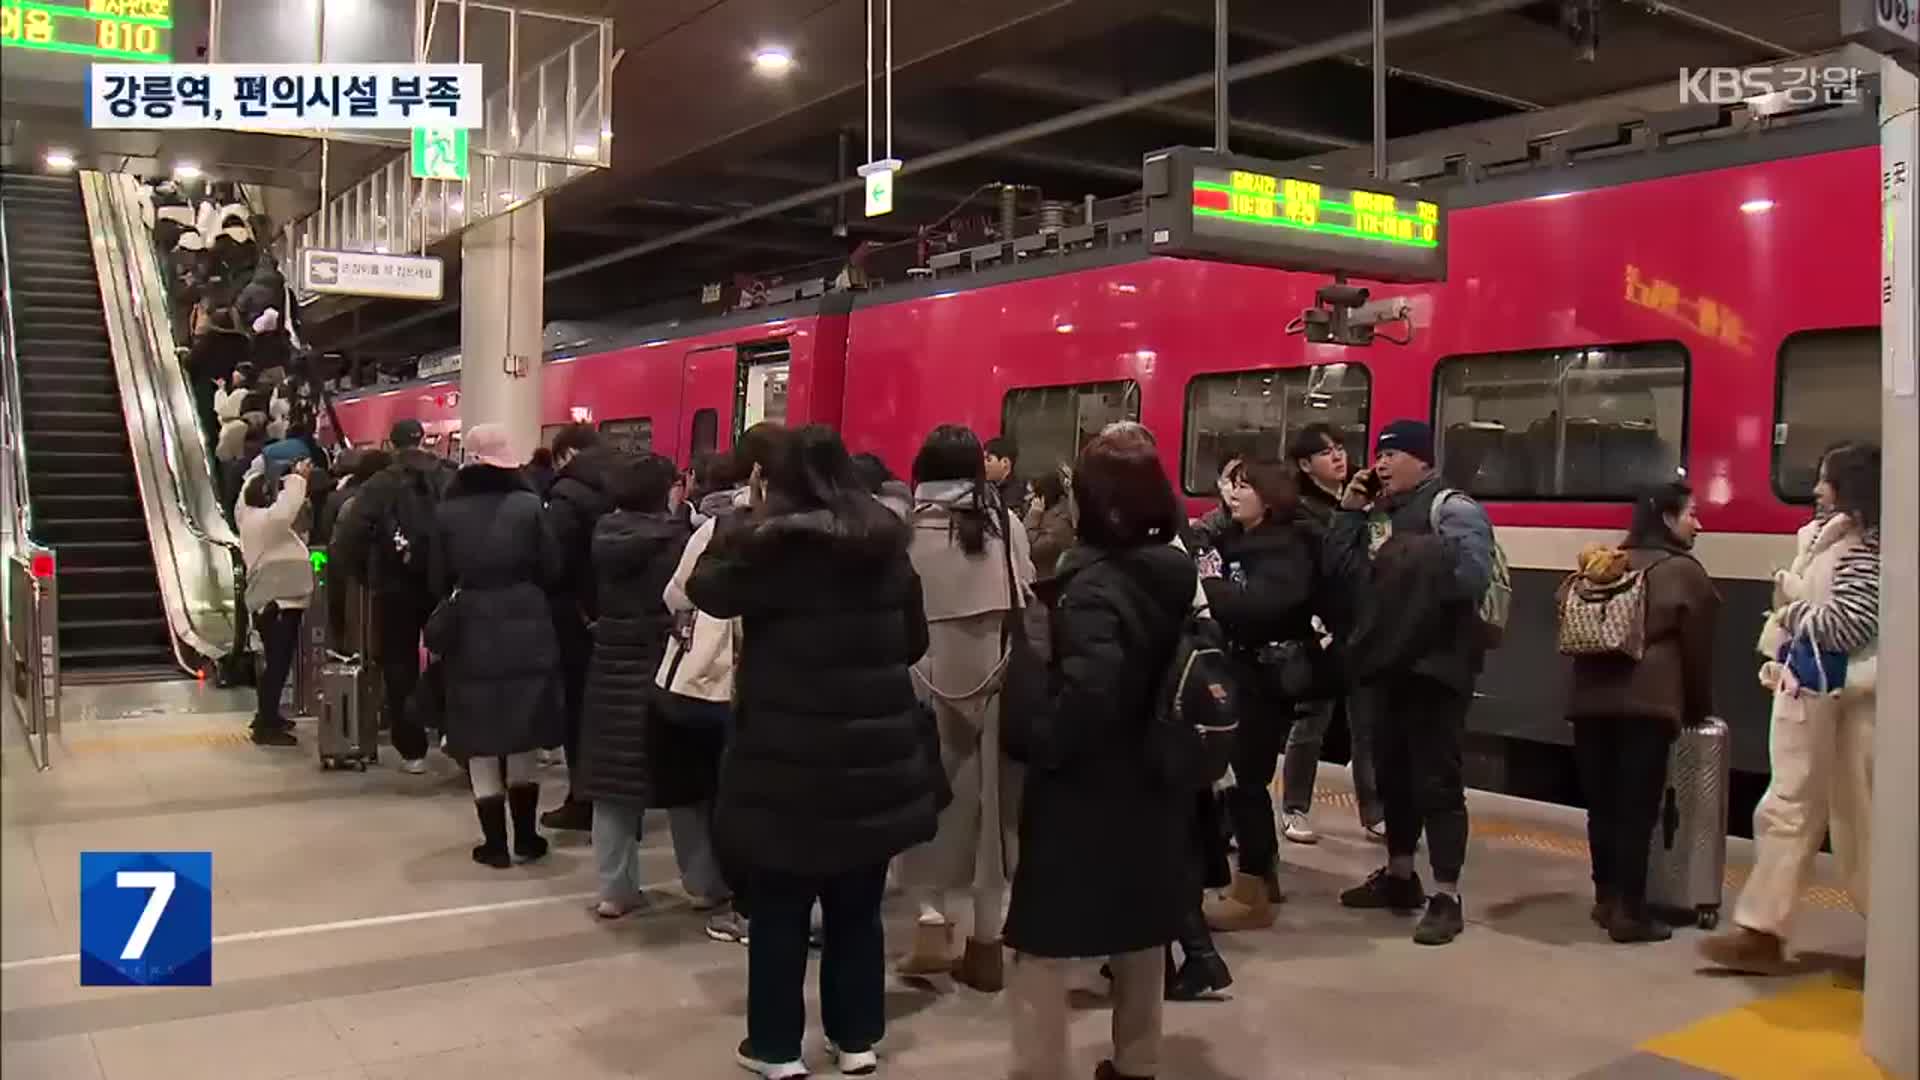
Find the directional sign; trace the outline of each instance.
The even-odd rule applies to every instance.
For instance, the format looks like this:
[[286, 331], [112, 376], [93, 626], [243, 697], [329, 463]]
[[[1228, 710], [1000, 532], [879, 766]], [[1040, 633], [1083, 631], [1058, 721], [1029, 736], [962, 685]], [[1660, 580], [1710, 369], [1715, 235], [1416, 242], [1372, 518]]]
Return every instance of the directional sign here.
[[469, 175], [468, 156], [469, 135], [467, 129], [453, 128], [413, 128], [412, 133], [411, 174], [414, 178], [453, 181], [466, 181]]
[[866, 180], [865, 214], [868, 218], [892, 213], [894, 196], [894, 176], [902, 163], [894, 158], [870, 163], [860, 167], [858, 171]]
[[392, 299], [438, 301], [444, 294], [444, 267], [441, 258], [313, 249], [300, 251], [299, 280], [303, 290], [322, 294], [364, 296]]

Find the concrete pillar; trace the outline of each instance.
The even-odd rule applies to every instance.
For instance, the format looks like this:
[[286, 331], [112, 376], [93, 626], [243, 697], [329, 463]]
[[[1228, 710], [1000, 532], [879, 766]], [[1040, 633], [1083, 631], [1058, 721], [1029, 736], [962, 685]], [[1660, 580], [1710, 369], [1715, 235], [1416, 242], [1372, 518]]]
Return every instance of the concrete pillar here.
[[1920, 715], [1920, 669], [1910, 661], [1920, 652], [1920, 580], [1915, 573], [1920, 543], [1920, 502], [1914, 487], [1914, 466], [1920, 455], [1920, 398], [1916, 398], [1916, 321], [1916, 204], [1920, 202], [1920, 113], [1916, 103], [1916, 77], [1887, 57], [1882, 64], [1882, 342], [1883, 531], [1879, 653], [1890, 662], [1879, 667], [1866, 983], [1862, 1042], [1864, 1050], [1895, 1077], [1911, 1080], [1920, 1075], [1920, 1043], [1914, 1018], [1920, 1009], [1920, 861], [1915, 832], [1920, 831], [1920, 730], [1913, 720]]
[[471, 228], [462, 235], [460, 420], [464, 431], [484, 422], [505, 424], [523, 461], [540, 443], [544, 249], [544, 201], [536, 202]]

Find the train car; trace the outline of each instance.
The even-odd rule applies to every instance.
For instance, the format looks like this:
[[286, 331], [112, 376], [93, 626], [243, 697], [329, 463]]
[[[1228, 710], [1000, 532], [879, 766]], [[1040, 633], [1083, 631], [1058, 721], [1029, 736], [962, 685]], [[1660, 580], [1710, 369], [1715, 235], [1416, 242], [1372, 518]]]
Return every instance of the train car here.
[[[1635, 489], [1681, 475], [1694, 484], [1706, 530], [1697, 551], [1724, 594], [1715, 697], [1735, 732], [1735, 762], [1749, 803], [1767, 768], [1767, 710], [1753, 650], [1773, 570], [1790, 559], [1793, 531], [1806, 520], [1820, 451], [1841, 438], [1878, 438], [1878, 137], [1868, 108], [1855, 117], [1464, 184], [1449, 193], [1452, 256], [1445, 283], [1375, 289], [1410, 303], [1413, 341], [1356, 348], [1312, 344], [1285, 331], [1326, 277], [1194, 260], [1149, 258], [1137, 242], [857, 294], [833, 293], [795, 308], [736, 315], [726, 325], [688, 325], [673, 336], [550, 361], [544, 386], [547, 422], [651, 423], [654, 449], [685, 459], [760, 418], [837, 423], [854, 449], [877, 451], [901, 472], [926, 431], [948, 421], [1014, 436], [1029, 475], [1071, 458], [1083, 441], [1117, 418], [1140, 419], [1159, 435], [1170, 472], [1197, 511], [1207, 504], [1217, 463], [1230, 450], [1278, 451], [1291, 428], [1320, 419], [1343, 431], [1357, 457], [1385, 422], [1411, 416], [1434, 422], [1444, 475], [1486, 504], [1515, 570], [1514, 619], [1504, 646], [1490, 656], [1471, 718], [1475, 785], [1567, 801], [1573, 788], [1563, 707], [1567, 663], [1554, 650], [1552, 593], [1585, 543], [1622, 534]], [[384, 412], [342, 401], [343, 424], [358, 438], [377, 438], [390, 419], [437, 399], [432, 388], [387, 389]], [[781, 411], [771, 404], [773, 379], [805, 375]]]

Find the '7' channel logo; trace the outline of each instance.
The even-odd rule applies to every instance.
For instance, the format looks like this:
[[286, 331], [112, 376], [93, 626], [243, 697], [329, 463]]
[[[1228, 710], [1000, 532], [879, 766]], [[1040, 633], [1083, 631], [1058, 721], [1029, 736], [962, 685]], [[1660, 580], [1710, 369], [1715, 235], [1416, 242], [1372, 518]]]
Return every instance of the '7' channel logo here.
[[1735, 105], [1745, 101], [1778, 96], [1791, 106], [1849, 103], [1858, 100], [1860, 79], [1864, 73], [1852, 67], [1776, 66], [1681, 68], [1678, 76], [1681, 105]]
[[211, 984], [212, 908], [210, 852], [82, 852], [80, 858], [81, 914], [81, 985], [207, 986]]

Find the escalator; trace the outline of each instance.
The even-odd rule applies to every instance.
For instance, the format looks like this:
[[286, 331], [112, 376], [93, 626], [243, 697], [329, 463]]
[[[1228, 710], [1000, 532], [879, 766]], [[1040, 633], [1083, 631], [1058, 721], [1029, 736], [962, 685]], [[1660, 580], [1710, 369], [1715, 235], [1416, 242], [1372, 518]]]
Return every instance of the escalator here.
[[122, 403], [87, 216], [76, 178], [7, 173], [0, 182], [9, 264], [4, 268], [14, 317], [34, 541], [56, 550], [61, 603], [58, 647], [62, 669], [69, 677], [133, 677], [179, 674]]

